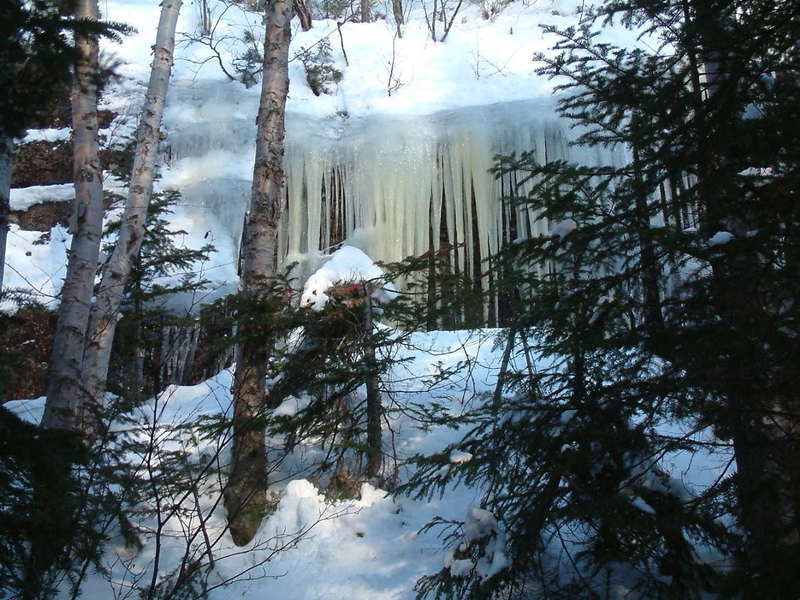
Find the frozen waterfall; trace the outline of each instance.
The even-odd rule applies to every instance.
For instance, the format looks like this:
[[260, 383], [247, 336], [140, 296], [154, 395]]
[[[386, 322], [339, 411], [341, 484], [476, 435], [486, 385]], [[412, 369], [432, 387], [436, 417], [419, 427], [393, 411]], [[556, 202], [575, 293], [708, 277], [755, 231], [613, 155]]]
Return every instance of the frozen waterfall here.
[[[320, 255], [344, 240], [364, 251], [375, 260], [392, 261], [452, 246], [451, 265], [459, 274], [480, 274], [482, 261], [498, 251], [505, 240], [544, 233], [547, 225], [521, 207], [509, 215], [500, 200], [516, 184], [511, 176], [497, 181], [489, 171], [496, 155], [533, 150], [541, 161], [566, 158], [595, 163], [600, 158], [568, 146], [568, 128], [555, 114], [551, 98], [450, 110], [424, 116], [390, 115], [355, 117], [339, 114], [323, 119], [288, 113], [285, 161], [287, 191], [279, 242], [282, 263], [298, 262], [302, 278], [317, 267]], [[226, 235], [234, 248], [238, 245], [245, 209], [248, 203], [254, 153], [256, 99], [229, 86], [211, 90], [179, 85], [173, 93], [179, 108], [168, 114], [168, 184], [181, 189], [187, 212], [218, 239]]]

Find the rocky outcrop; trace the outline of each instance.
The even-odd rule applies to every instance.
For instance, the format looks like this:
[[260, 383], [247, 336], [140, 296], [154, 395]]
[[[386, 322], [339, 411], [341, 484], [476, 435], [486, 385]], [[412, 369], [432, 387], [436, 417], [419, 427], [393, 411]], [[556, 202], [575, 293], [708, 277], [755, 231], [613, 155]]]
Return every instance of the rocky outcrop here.
[[12, 368], [8, 370], [8, 380], [2, 400], [37, 398], [45, 394], [48, 362], [52, 346], [52, 334], [55, 326], [56, 312], [39, 307], [21, 308], [12, 316], [2, 315], [3, 326], [0, 330], [0, 344], [12, 361]]
[[16, 188], [37, 185], [46, 185], [68, 183], [72, 181], [72, 150], [70, 140], [46, 141], [45, 139], [16, 145], [12, 175], [12, 187]]
[[33, 231], [48, 231], [58, 224], [67, 227], [71, 210], [71, 203], [63, 201], [46, 201], [34, 205], [25, 210], [11, 210], [9, 219], [10, 223], [18, 225], [22, 230]]

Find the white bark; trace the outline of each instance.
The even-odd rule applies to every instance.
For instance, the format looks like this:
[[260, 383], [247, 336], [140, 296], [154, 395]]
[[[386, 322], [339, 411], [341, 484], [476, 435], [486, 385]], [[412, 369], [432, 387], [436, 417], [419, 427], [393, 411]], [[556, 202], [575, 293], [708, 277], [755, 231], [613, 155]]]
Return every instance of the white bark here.
[[[47, 401], [41, 423], [43, 427], [85, 431], [81, 376], [83, 356], [101, 240], [103, 211], [102, 176], [98, 153], [97, 93], [98, 57], [98, 37], [80, 35], [76, 41], [81, 55], [77, 62], [72, 92], [73, 145], [75, 198], [73, 206], [73, 237], [69, 253], [67, 273], [61, 295], [61, 301], [49, 369]], [[98, 0], [77, 0], [74, 15], [80, 19], [99, 20]]]
[[147, 214], [152, 194], [155, 162], [157, 157], [161, 123], [172, 66], [175, 41], [175, 31], [182, 0], [164, 0], [158, 28], [150, 79], [140, 119], [132, 173], [127, 200], [117, 242], [110, 258], [103, 267], [101, 281], [91, 313], [83, 365], [84, 379], [86, 386], [86, 402], [100, 403], [105, 390], [111, 350], [123, 294], [144, 237]]
[[10, 191], [12, 168], [13, 154], [13, 139], [0, 130], [0, 291], [2, 291], [4, 276], [5, 259], [7, 238], [9, 222], [10, 202]]
[[[256, 297], [261, 291], [264, 278], [273, 274], [276, 261], [277, 235], [284, 191], [283, 161], [285, 128], [285, 107], [288, 90], [288, 55], [291, 30], [292, 0], [273, 0], [266, 8], [267, 31], [264, 50], [264, 66], [256, 142], [256, 154], [250, 208], [246, 219], [241, 248], [243, 293]], [[224, 495], [232, 537], [236, 545], [244, 545], [252, 539], [261, 521], [266, 500], [267, 470], [263, 415], [265, 396], [266, 354], [267, 340], [247, 338], [241, 344], [235, 375], [233, 469]]]

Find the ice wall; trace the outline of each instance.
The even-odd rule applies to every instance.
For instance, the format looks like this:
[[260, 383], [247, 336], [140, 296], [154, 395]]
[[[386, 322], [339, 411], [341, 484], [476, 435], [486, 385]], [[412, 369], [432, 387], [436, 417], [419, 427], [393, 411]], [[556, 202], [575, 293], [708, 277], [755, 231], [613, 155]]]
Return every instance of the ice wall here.
[[[323, 118], [288, 113], [285, 161], [287, 192], [279, 241], [281, 262], [299, 262], [301, 277], [317, 267], [319, 256], [344, 239], [377, 260], [392, 261], [453, 245], [451, 264], [459, 273], [476, 274], [482, 270], [482, 262], [510, 239], [546, 233], [546, 225], [520, 207], [511, 214], [502, 207], [501, 198], [516, 185], [513, 176], [499, 181], [489, 172], [495, 155], [534, 150], [541, 161], [565, 158], [594, 163], [600, 159], [589, 152], [579, 157], [568, 144], [569, 129], [554, 113], [552, 99], [457, 109], [428, 115], [376, 115], [354, 118], [342, 113]], [[250, 188], [254, 150], [256, 106], [251, 96], [236, 97], [234, 89], [211, 91], [177, 87], [172, 105], [179, 107], [168, 118], [169, 184], [180, 188], [200, 226], [238, 242]]]

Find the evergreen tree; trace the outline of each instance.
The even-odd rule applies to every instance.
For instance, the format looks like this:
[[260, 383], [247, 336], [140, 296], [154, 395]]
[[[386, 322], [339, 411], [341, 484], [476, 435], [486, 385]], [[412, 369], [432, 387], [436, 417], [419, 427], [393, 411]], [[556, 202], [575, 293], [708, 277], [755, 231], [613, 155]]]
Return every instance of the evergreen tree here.
[[[483, 507], [498, 519], [497, 526], [476, 527], [474, 517], [455, 527], [459, 545], [447, 568], [420, 581], [419, 591], [452, 597], [493, 597], [518, 592], [526, 597], [785, 598], [796, 592], [796, 573], [800, 570], [798, 424], [798, 225], [797, 179], [800, 168], [797, 118], [800, 19], [789, 2], [620, 0], [608, 2], [579, 27], [558, 31], [557, 57], [540, 56], [542, 73], [556, 78], [563, 93], [559, 112], [581, 126], [578, 144], [624, 147], [627, 158], [622, 165], [578, 166], [561, 162], [541, 165], [532, 153], [500, 162], [498, 174], [514, 172], [534, 185], [529, 196], [516, 199], [549, 223], [551, 235], [511, 245], [497, 263], [515, 278], [498, 278], [501, 293], [525, 297], [507, 334], [503, 369], [495, 396], [466, 417], [473, 426], [461, 443], [439, 456], [418, 459], [421, 468], [408, 487], [424, 496], [457, 479], [484, 486]], [[678, 453], [728, 463], [715, 481], [687, 485], [669, 474], [667, 463]], [[598, 25], [617, 20], [643, 33], [646, 48], [622, 49], [601, 41]], [[450, 451], [468, 452], [473, 459], [450, 465]]]

